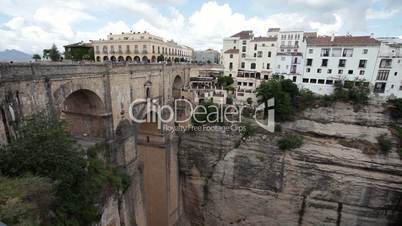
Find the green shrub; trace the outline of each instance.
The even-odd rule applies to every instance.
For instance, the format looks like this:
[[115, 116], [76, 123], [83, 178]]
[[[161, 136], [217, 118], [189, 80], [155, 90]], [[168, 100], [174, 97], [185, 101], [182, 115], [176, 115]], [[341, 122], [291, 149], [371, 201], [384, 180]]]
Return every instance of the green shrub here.
[[288, 150], [298, 148], [303, 144], [303, 137], [299, 135], [293, 134], [289, 134], [282, 138], [278, 141], [278, 145], [279, 149], [284, 150]]
[[391, 106], [390, 110], [392, 118], [397, 119], [401, 119], [402, 117], [402, 98], [399, 98], [397, 99], [392, 100], [388, 101], [392, 104], [392, 108]]
[[377, 141], [381, 151], [385, 153], [387, 153], [391, 150], [392, 146], [392, 142], [391, 141], [386, 134], [383, 134], [377, 137]]
[[255, 135], [256, 131], [256, 128], [249, 123], [243, 123], [241, 126], [244, 128], [241, 131], [242, 137], [246, 138], [251, 136]]

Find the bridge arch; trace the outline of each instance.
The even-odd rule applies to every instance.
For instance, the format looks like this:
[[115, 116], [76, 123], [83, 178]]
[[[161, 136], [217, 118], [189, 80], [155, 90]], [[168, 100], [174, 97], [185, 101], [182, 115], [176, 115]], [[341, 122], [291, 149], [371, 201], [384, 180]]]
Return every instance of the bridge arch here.
[[77, 136], [88, 137], [101, 138], [105, 138], [106, 130], [106, 126], [105, 119], [106, 113], [105, 106], [103, 102], [99, 96], [94, 92], [90, 90], [86, 89], [80, 89], [73, 92], [65, 98], [62, 104], [61, 114], [61, 118], [66, 120], [68, 124], [68, 129], [71, 134]]

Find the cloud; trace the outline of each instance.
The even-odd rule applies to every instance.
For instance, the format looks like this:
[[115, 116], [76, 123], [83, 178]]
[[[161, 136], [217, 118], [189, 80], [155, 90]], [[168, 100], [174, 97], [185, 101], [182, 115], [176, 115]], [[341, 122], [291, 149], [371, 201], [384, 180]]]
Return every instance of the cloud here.
[[[260, 16], [247, 16], [241, 13], [233, 11], [230, 4], [220, 4], [215, 1], [206, 2], [188, 16], [184, 16], [178, 8], [186, 0], [121, 0], [117, 1], [113, 0], [89, 0], [83, 1], [77, 0], [63, 1], [37, 0], [28, 2], [24, 0], [0, 0], [0, 12], [12, 18], [0, 25], [0, 50], [7, 48], [14, 48], [28, 52], [38, 52], [54, 43], [61, 47], [66, 44], [76, 42], [104, 38], [111, 32], [116, 33], [131, 31], [147, 31], [167, 39], [173, 39], [179, 43], [199, 49], [213, 48], [218, 49], [222, 48], [222, 39], [242, 30], [253, 30], [256, 35], [265, 35], [269, 27], [280, 27], [285, 30], [297, 30], [316, 31], [320, 34], [355, 32], [366, 32], [367, 26], [367, 20], [385, 20], [399, 15], [402, 4], [400, 0], [268, 0], [252, 0], [256, 7], [265, 11]], [[276, 9], [268, 15], [264, 14], [266, 9]]]

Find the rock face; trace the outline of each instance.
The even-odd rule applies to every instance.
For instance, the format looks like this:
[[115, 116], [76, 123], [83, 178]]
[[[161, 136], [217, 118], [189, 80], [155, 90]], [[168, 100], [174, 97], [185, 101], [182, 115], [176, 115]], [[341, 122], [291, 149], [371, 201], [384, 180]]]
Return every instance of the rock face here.
[[[274, 225], [349, 226], [359, 226], [402, 225], [402, 162], [399, 156], [394, 150], [385, 155], [380, 153], [369, 155], [358, 149], [340, 145], [339, 138], [355, 138], [356, 142], [362, 141], [375, 143], [375, 134], [388, 133], [388, 124], [390, 120], [380, 105], [369, 105], [354, 113], [352, 105], [337, 104], [329, 108], [313, 109], [305, 112], [300, 120], [282, 125], [284, 131], [290, 130], [304, 134], [304, 144], [299, 148], [287, 151], [279, 150], [276, 145], [277, 140], [284, 134], [258, 134], [244, 141], [238, 146], [240, 135], [231, 133], [213, 132], [182, 135], [179, 154], [182, 199], [184, 214], [180, 225], [253, 225], [269, 226]], [[325, 125], [326, 130], [319, 126], [299, 126], [307, 122], [311, 124]], [[358, 135], [363, 131], [367, 136]], [[345, 136], [341, 131], [348, 131]]]

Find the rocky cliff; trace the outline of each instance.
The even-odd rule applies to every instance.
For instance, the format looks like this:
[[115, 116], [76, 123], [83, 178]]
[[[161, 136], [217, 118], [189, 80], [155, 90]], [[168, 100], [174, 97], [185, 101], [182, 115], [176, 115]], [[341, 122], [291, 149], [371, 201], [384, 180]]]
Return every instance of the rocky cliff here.
[[[179, 149], [182, 200], [184, 212], [181, 225], [269, 225], [299, 225], [358, 226], [402, 225], [402, 162], [395, 149], [386, 155], [378, 151], [376, 137], [385, 133], [392, 137], [389, 128], [391, 121], [381, 104], [370, 104], [356, 111], [350, 104], [338, 103], [330, 107], [324, 107], [307, 110], [295, 121], [282, 124], [282, 132], [272, 134], [261, 132], [240, 142], [240, 134], [225, 132], [204, 132], [184, 134], [181, 138]], [[283, 134], [291, 131], [303, 135], [304, 143], [300, 148], [286, 151], [280, 150], [276, 144]]]

